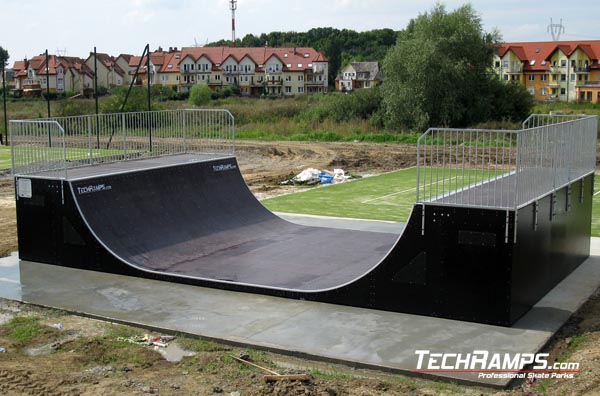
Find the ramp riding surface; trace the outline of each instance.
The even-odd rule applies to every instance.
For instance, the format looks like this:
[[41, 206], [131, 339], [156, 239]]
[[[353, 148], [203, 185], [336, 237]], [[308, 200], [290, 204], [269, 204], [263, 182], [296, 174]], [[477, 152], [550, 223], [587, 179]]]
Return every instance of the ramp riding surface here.
[[[122, 174], [72, 182], [72, 192], [82, 216], [101, 243], [123, 261], [140, 269], [190, 277], [233, 282], [266, 287], [300, 290], [319, 290], [332, 288], [350, 282], [368, 271], [389, 251], [398, 235], [301, 226], [282, 220], [263, 207], [250, 192], [241, 176], [234, 158], [224, 160], [190, 164], [173, 168], [159, 168], [144, 172]], [[104, 185], [104, 189], [92, 191], [95, 185]]]
[[[20, 258], [25, 260], [232, 290], [502, 325], [511, 325], [589, 255], [592, 190], [591, 174], [530, 205], [514, 210], [416, 204], [401, 236], [386, 234], [302, 226], [289, 223], [270, 213], [252, 195], [241, 176], [235, 157], [183, 155], [72, 169], [66, 177], [54, 171], [16, 177], [16, 183], [32, 188], [18, 188], [17, 213]], [[534, 212], [536, 228], [531, 227]]]

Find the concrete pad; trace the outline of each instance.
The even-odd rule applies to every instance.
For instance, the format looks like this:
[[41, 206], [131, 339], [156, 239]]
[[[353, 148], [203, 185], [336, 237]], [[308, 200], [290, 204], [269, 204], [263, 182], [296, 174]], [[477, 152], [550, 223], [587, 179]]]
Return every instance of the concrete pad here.
[[[471, 353], [476, 350], [513, 354], [538, 352], [569, 317], [600, 285], [600, 257], [594, 255], [556, 287], [513, 327], [508, 328], [419, 316], [219, 290], [20, 261], [13, 256], [0, 260], [0, 268], [4, 269], [0, 281], [0, 297], [61, 309], [114, 321], [119, 321], [172, 332], [182, 332], [236, 344], [268, 349], [282, 353], [408, 374], [417, 367], [416, 350], [429, 350], [433, 352]], [[438, 373], [439, 377], [497, 387], [508, 386], [510, 379], [479, 379], [477, 373]], [[600, 249], [600, 239], [593, 238], [594, 253]]]

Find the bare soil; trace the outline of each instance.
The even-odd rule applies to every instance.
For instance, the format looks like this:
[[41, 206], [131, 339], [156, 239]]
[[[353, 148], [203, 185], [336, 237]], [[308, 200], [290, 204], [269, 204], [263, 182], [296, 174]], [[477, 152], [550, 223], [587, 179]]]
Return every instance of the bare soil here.
[[[178, 362], [169, 362], [150, 347], [122, 343], [120, 335], [145, 333], [145, 330], [113, 325], [56, 311], [0, 300], [0, 348], [6, 348], [6, 353], [0, 353], [0, 395], [144, 395], [149, 394], [172, 395], [268, 395], [279, 396], [302, 395], [328, 396], [413, 395], [463, 394], [472, 395], [600, 395], [600, 292], [598, 292], [575, 314], [545, 349], [556, 360], [580, 363], [582, 372], [573, 379], [555, 379], [515, 384], [514, 388], [504, 391], [451, 384], [297, 359], [269, 353], [249, 351], [253, 362], [284, 373], [307, 372], [315, 378], [309, 383], [287, 382], [263, 383], [263, 373], [233, 360], [230, 356], [239, 354], [241, 350], [229, 346], [194, 340], [181, 341], [184, 347], [192, 349], [197, 353]], [[247, 183], [259, 198], [263, 198], [292, 191], [296, 187], [276, 185], [308, 167], [331, 169], [340, 168], [355, 174], [378, 173], [415, 165], [415, 146], [396, 144], [276, 142], [237, 141], [237, 154]], [[16, 222], [13, 180], [8, 177], [0, 178], [0, 257], [17, 250]], [[14, 333], [10, 326], [13, 317], [33, 317], [40, 321], [35, 331]], [[55, 327], [55, 323], [63, 323], [62, 331]]]

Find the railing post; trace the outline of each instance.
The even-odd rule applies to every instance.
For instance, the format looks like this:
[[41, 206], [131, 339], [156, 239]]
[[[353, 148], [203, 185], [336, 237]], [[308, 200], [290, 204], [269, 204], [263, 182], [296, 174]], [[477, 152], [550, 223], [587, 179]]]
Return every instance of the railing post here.
[[93, 164], [93, 153], [92, 134], [92, 129], [91, 117], [87, 116], [88, 135], [89, 155], [89, 161], [90, 165]]
[[126, 127], [126, 117], [125, 113], [122, 113], [121, 116], [122, 129], [123, 139], [123, 144], [124, 160], [127, 160], [127, 146]]
[[187, 110], [183, 109], [182, 111], [181, 109], [182, 123], [183, 134], [184, 146], [184, 153], [187, 153], [187, 135], [186, 122]]

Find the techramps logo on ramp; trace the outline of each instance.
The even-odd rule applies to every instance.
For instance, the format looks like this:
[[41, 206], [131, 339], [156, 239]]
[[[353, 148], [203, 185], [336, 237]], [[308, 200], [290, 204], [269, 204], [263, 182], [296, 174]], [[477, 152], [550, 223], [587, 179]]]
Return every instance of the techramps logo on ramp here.
[[86, 194], [95, 193], [103, 191], [113, 190], [111, 185], [103, 184], [98, 184], [96, 185], [90, 185], [81, 187], [77, 187], [77, 191], [78, 195], [82, 195]]
[[237, 169], [237, 165], [235, 164], [230, 163], [228, 164], [213, 165], [213, 171], [216, 172], [223, 172]]

